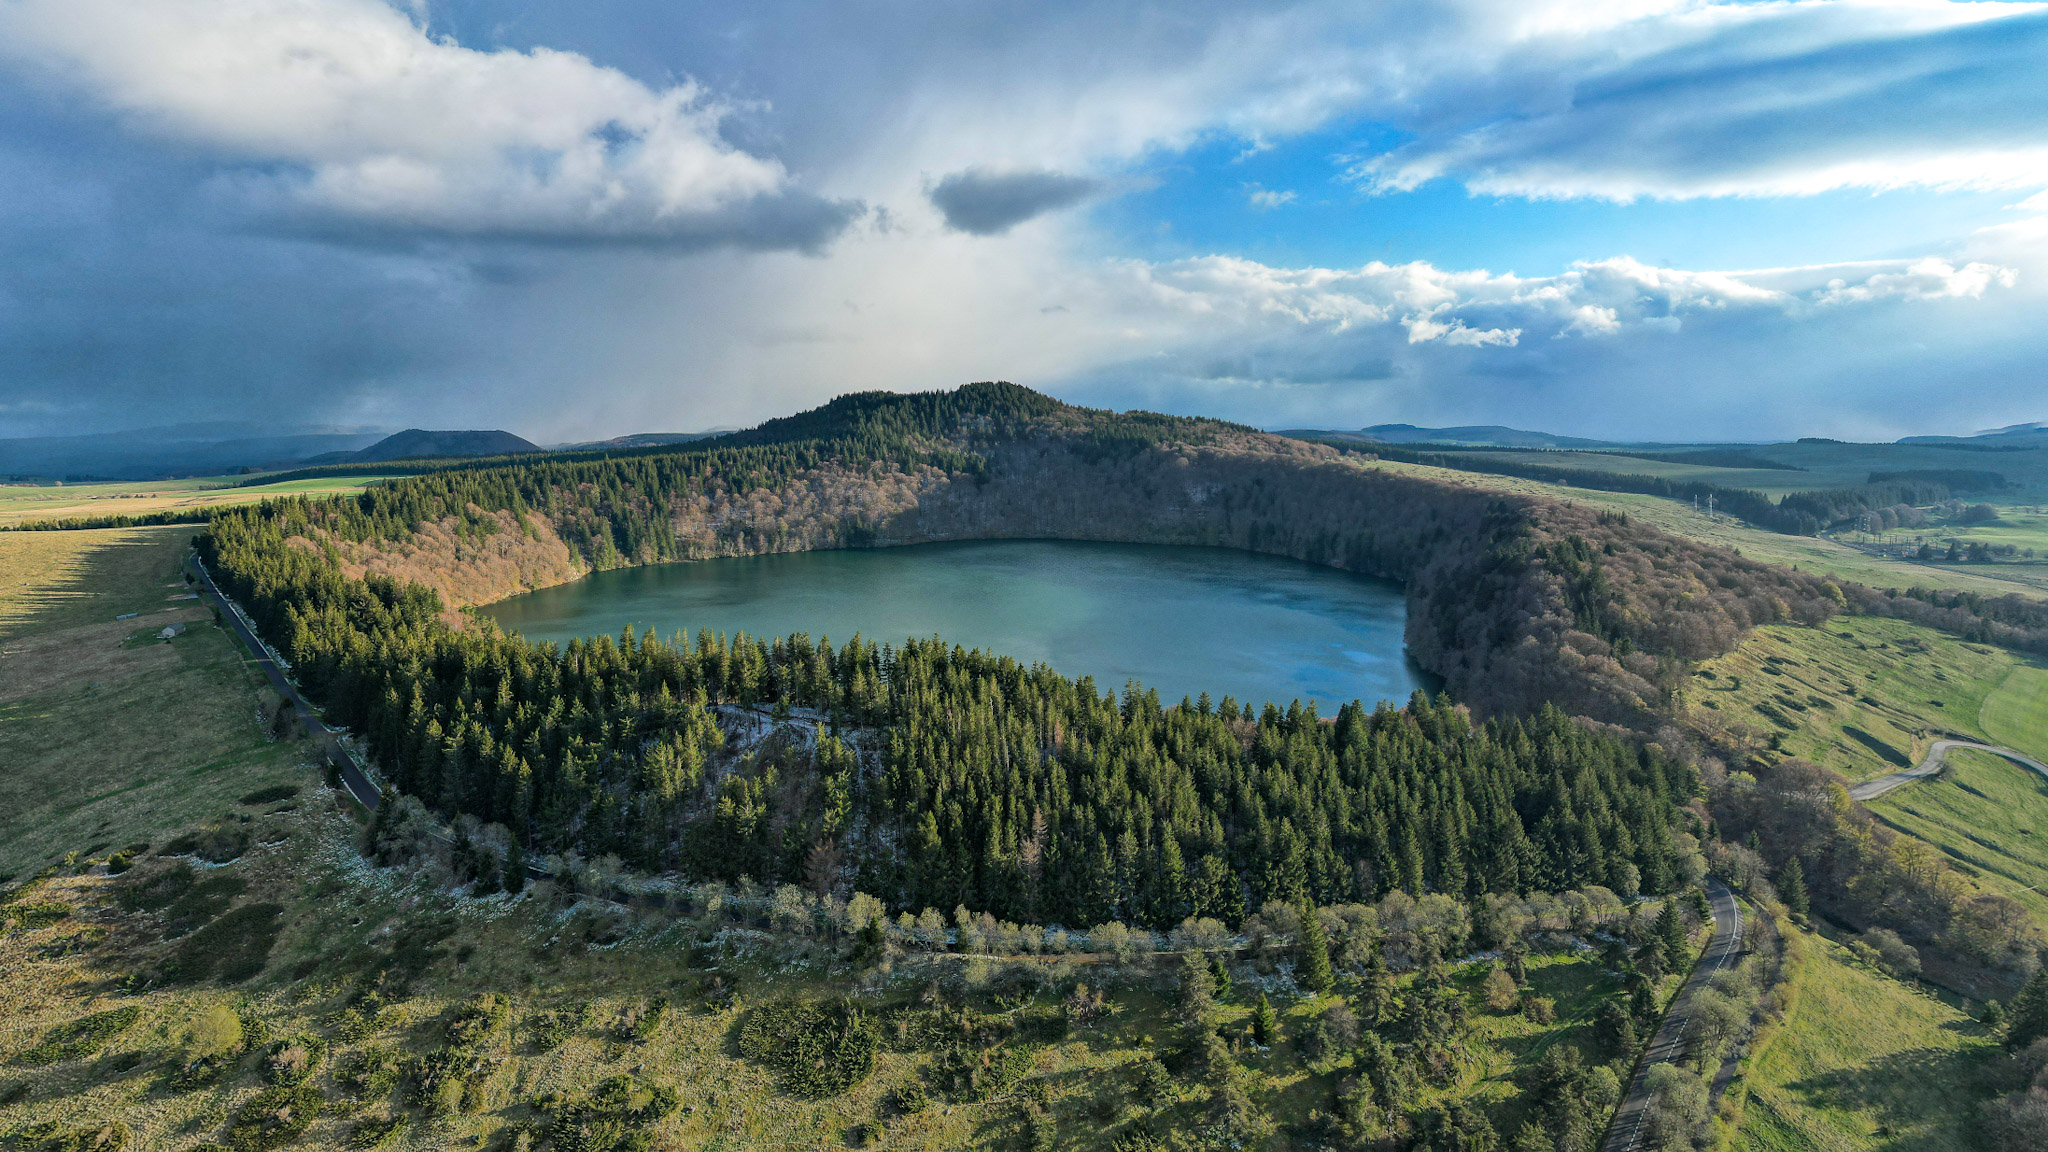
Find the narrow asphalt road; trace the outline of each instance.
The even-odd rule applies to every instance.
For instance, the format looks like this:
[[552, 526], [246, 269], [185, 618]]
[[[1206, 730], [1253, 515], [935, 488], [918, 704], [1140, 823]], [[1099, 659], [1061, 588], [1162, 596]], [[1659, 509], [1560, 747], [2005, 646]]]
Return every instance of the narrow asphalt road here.
[[2011, 749], [1971, 741], [1946, 739], [1934, 741], [1921, 765], [1852, 786], [1849, 790], [1851, 797], [1860, 802], [1872, 800], [1908, 783], [1936, 775], [1944, 768], [1947, 754], [1955, 748], [1977, 749], [2000, 756], [2048, 777], [2048, 765]]
[[1685, 1034], [1695, 996], [1716, 973], [1735, 964], [1743, 949], [1742, 912], [1734, 891], [1716, 877], [1709, 876], [1706, 886], [1715, 926], [1713, 936], [1688, 979], [1673, 1000], [1653, 1040], [1639, 1062], [1627, 1092], [1610, 1125], [1602, 1152], [1633, 1152], [1641, 1147], [1649, 1098], [1647, 1079], [1651, 1068], [1658, 1063], [1676, 1063], [1685, 1053]]
[[254, 625], [234, 602], [222, 594], [196, 555], [188, 556], [188, 568], [195, 574], [208, 601], [217, 609], [276, 691], [293, 706], [302, 725], [329, 764], [337, 765], [342, 782], [352, 796], [370, 812], [378, 811], [383, 801], [379, 791], [348, 750], [290, 682], [266, 646], [258, 639]]

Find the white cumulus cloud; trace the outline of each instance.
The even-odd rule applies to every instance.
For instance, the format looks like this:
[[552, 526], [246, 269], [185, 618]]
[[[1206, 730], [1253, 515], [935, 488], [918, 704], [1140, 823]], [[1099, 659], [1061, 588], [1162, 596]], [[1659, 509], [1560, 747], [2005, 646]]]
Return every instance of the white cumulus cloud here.
[[132, 130], [200, 149], [242, 166], [231, 183], [242, 192], [331, 219], [450, 234], [571, 239], [746, 239], [803, 242], [836, 229], [845, 211], [790, 194], [790, 176], [778, 161], [735, 148], [719, 132], [733, 108], [688, 79], [658, 90], [577, 54], [546, 49], [479, 51], [429, 36], [410, 15], [378, 0], [12, 0], [0, 6], [0, 57], [116, 112]]

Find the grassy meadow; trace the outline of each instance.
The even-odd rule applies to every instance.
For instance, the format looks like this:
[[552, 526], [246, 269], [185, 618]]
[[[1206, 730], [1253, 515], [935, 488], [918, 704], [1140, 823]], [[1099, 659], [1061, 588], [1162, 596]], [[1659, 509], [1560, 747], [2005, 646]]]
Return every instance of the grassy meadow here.
[[1957, 1000], [1897, 981], [1855, 961], [1840, 943], [1800, 931], [1794, 936], [1791, 963], [1793, 1001], [1785, 1020], [1761, 1036], [1744, 1063], [1726, 1104], [1742, 1117], [1728, 1145], [1737, 1152], [1977, 1152], [1973, 1110], [1985, 1094], [1979, 1077], [1997, 1045]]
[[[267, 740], [257, 717], [260, 678], [185, 585], [178, 569], [191, 537], [189, 526], [73, 532], [0, 533], [0, 765], [0, 880], [36, 871], [75, 850], [91, 855], [218, 812], [252, 789], [307, 775], [300, 748]], [[168, 624], [182, 624], [184, 632], [168, 642], [155, 637]]]
[[0, 484], [0, 527], [35, 521], [209, 509], [259, 501], [266, 498], [291, 495], [319, 496], [354, 493], [386, 476], [323, 477], [275, 483], [248, 483], [261, 476], [225, 476], [168, 480], [93, 482], [60, 484]]
[[1701, 665], [1685, 694], [1685, 707], [1695, 724], [1816, 762], [1859, 782], [1918, 764], [1933, 740], [1950, 733], [1977, 740], [1998, 741], [1984, 726], [1987, 706], [2004, 733], [2036, 741], [2041, 733], [2029, 727], [2032, 704], [2048, 686], [2048, 667], [2005, 649], [1965, 642], [1943, 633], [1901, 621], [1864, 617], [1839, 617], [1816, 629], [1780, 624], [1757, 629], [1736, 651]]
[[1897, 789], [1868, 804], [1870, 809], [1891, 825], [1935, 846], [1988, 890], [2016, 897], [2045, 922], [2048, 917], [2048, 828], [2048, 780], [1999, 756], [1960, 748], [1948, 756], [1949, 769], [1937, 777]]
[[1873, 555], [1830, 539], [1786, 535], [1753, 527], [1727, 516], [1695, 512], [1689, 504], [1646, 494], [1604, 492], [1518, 478], [1377, 460], [1364, 466], [1409, 473], [1490, 490], [1546, 497], [1604, 511], [1621, 512], [1664, 531], [1712, 545], [1729, 548], [1750, 558], [1882, 588], [1928, 587], [1995, 595], [2017, 594], [2038, 597], [2048, 591], [2048, 561], [2031, 564], [1937, 564]]

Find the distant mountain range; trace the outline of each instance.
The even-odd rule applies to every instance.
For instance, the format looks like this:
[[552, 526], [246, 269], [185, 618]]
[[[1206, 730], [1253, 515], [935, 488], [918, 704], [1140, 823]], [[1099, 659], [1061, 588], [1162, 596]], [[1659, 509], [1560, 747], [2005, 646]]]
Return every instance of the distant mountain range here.
[[277, 427], [216, 421], [72, 436], [0, 439], [0, 477], [63, 479], [156, 479], [174, 476], [219, 475], [243, 470], [260, 471], [296, 465], [327, 454], [345, 455], [376, 443], [389, 429], [371, 427], [310, 425]]
[[647, 433], [626, 435], [604, 440], [570, 443], [551, 446], [550, 451], [595, 451], [609, 449], [634, 449], [692, 442], [739, 430], [735, 428], [716, 428], [707, 431], [678, 433]]
[[1904, 444], [1932, 444], [1990, 440], [2003, 441], [2019, 438], [2032, 438], [2048, 440], [2048, 420], [2009, 425], [2001, 428], [1978, 431], [1965, 436], [1912, 436], [1901, 438], [1898, 442]]
[[1282, 430], [1281, 435], [1388, 444], [1438, 444], [1471, 447], [1503, 447], [1565, 449], [1593, 449], [1618, 446], [1615, 442], [1565, 436], [1498, 426], [1423, 427], [1407, 424], [1381, 424], [1354, 431], [1299, 429]]

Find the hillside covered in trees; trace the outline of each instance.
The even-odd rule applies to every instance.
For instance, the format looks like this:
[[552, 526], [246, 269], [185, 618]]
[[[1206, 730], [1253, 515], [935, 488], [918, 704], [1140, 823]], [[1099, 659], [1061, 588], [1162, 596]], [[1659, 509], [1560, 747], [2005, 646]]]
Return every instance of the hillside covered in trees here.
[[[202, 540], [202, 554], [339, 721], [357, 730], [396, 786], [446, 812], [509, 828], [521, 851], [615, 852], [644, 866], [860, 885], [911, 906], [968, 903], [1022, 917], [1171, 923], [1188, 914], [1236, 919], [1267, 901], [1366, 899], [1394, 891], [1669, 890], [1676, 870], [1675, 820], [1698, 782], [1668, 756], [1573, 724], [1567, 711], [1624, 721], [1649, 715], [1687, 661], [1725, 649], [1751, 624], [1834, 607], [1822, 584], [1660, 537], [1627, 521], [1373, 472], [1314, 447], [1211, 421], [1080, 411], [1011, 385], [977, 385], [944, 394], [848, 396], [820, 410], [684, 449], [436, 470], [338, 501], [285, 501], [222, 514]], [[1330, 724], [1297, 707], [1202, 700], [1179, 707], [928, 643], [896, 647], [708, 637], [540, 646], [449, 615], [449, 605], [620, 564], [775, 550], [1001, 536], [1055, 536], [1212, 544], [1283, 554], [1408, 582], [1413, 650], [1489, 721], [1420, 700], [1406, 711], [1347, 708]], [[726, 748], [739, 706], [812, 710], [816, 742]]]

